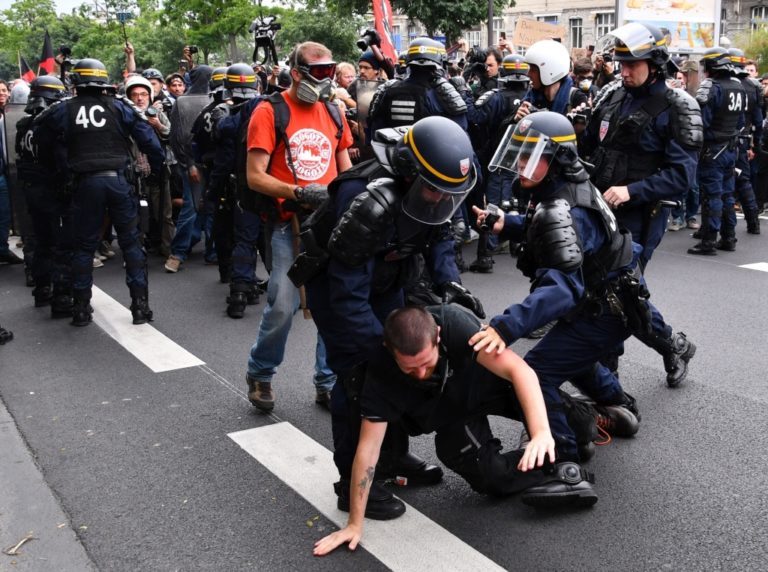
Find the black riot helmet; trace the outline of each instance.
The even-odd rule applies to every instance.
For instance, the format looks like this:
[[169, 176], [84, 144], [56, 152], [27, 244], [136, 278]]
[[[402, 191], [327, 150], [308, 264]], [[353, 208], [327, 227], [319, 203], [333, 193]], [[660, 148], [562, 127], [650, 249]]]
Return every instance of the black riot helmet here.
[[510, 54], [503, 58], [499, 71], [499, 77], [498, 81], [500, 85], [510, 82], [528, 82], [530, 66], [522, 55], [515, 54]]
[[224, 80], [226, 75], [227, 69], [226, 67], [218, 67], [212, 70], [211, 76], [209, 80], [209, 88], [211, 93], [218, 93], [224, 89]]
[[410, 185], [403, 202], [403, 211], [414, 220], [430, 225], [437, 225], [448, 221], [474, 186], [477, 180], [473, 149], [467, 133], [455, 122], [442, 116], [431, 116], [418, 121], [413, 126], [378, 130], [374, 136], [373, 149], [378, 160], [390, 172], [405, 179]]
[[420, 37], [415, 39], [409, 44], [407, 52], [407, 59], [406, 66], [432, 67], [436, 69], [442, 69], [446, 61], [446, 50], [444, 45], [437, 41], [427, 37]]
[[35, 115], [46, 108], [55, 101], [62, 99], [66, 96], [65, 86], [57, 77], [50, 75], [38, 76], [30, 83], [30, 91], [25, 109], [26, 113]]
[[108, 73], [105, 66], [101, 61], [90, 58], [86, 58], [78, 61], [74, 64], [69, 77], [70, 77], [75, 87], [79, 89], [92, 87], [96, 88], [116, 90], [114, 86], [110, 84]]
[[260, 82], [251, 66], [246, 63], [235, 63], [227, 68], [224, 80], [224, 86], [229, 94], [234, 98], [242, 100], [247, 99], [252, 99], [258, 95]]
[[746, 64], [746, 57], [743, 51], [738, 48], [731, 48], [727, 50], [731, 61], [732, 68], [738, 77], [748, 77], [748, 73], [745, 68]]
[[646, 60], [664, 70], [667, 62], [670, 58], [666, 36], [656, 26], [637, 22], [632, 22], [613, 30], [598, 40], [595, 49], [596, 53], [604, 53], [613, 52], [614, 61], [637, 61]]
[[706, 72], [711, 74], [716, 73], [721, 73], [732, 74], [734, 71], [731, 58], [727, 49], [721, 46], [716, 46], [705, 50], [700, 61], [700, 65]]
[[489, 165], [490, 172], [503, 169], [516, 173], [522, 178], [537, 182], [542, 181], [548, 174], [576, 166], [579, 162], [574, 128], [570, 120], [562, 114], [548, 111], [540, 111], [528, 115], [515, 125], [508, 128]]

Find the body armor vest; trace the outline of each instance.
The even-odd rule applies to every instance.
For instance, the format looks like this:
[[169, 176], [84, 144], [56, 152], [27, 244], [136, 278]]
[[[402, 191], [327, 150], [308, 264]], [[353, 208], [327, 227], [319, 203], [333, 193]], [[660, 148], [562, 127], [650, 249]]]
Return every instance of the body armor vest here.
[[387, 114], [386, 127], [409, 126], [426, 116], [425, 108], [426, 94], [430, 87], [427, 83], [407, 81], [400, 81], [387, 88], [384, 99], [381, 105], [381, 110]]
[[729, 78], [712, 78], [712, 82], [720, 86], [722, 93], [722, 98], [719, 106], [714, 112], [712, 121], [707, 133], [709, 142], [722, 143], [731, 142], [739, 133], [738, 127], [739, 117], [746, 111], [747, 95], [739, 82]]
[[[598, 192], [589, 181], [579, 183], [567, 182], [547, 200], [564, 199], [572, 208], [580, 207], [597, 214], [607, 239], [597, 252], [585, 253], [582, 268], [585, 283], [588, 289], [594, 290], [599, 289], [610, 273], [630, 264], [633, 256], [631, 234], [619, 226], [613, 214]], [[526, 245], [523, 251], [523, 259], [518, 263], [518, 267], [531, 279], [535, 276], [536, 266], [534, 261], [550, 257], [536, 255], [535, 245]], [[526, 237], [537, 235], [536, 229], [530, 227], [533, 209], [529, 207], [529, 214], [526, 218]]]
[[84, 173], [96, 171], [125, 169], [129, 161], [129, 153], [126, 135], [121, 132], [113, 97], [86, 94], [77, 96], [67, 102], [69, 137], [67, 143], [69, 167], [76, 173]]
[[641, 180], [653, 174], [663, 165], [665, 158], [664, 154], [645, 151], [639, 146], [642, 134], [656, 116], [669, 106], [665, 94], [659, 94], [651, 97], [636, 111], [621, 119], [619, 112], [626, 93], [622, 87], [612, 93], [609, 99], [596, 109], [590, 124], [590, 129], [598, 130], [602, 141], [590, 159], [595, 166], [592, 176], [593, 182], [602, 192], [615, 185], [624, 185]]
[[34, 116], [27, 115], [18, 121], [16, 129], [16, 163], [18, 176], [19, 180], [32, 183], [39, 182], [46, 177], [48, 170], [39, 163], [36, 146], [33, 135], [33, 124]]

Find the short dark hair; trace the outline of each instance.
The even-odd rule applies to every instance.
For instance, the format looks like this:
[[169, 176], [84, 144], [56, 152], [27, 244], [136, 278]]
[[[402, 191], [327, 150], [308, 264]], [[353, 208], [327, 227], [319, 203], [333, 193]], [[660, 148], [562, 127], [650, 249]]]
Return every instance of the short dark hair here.
[[397, 309], [390, 313], [384, 324], [384, 343], [390, 351], [396, 351], [402, 355], [413, 356], [424, 350], [428, 344], [437, 345], [438, 337], [438, 327], [432, 315], [423, 308], [414, 306]]
[[593, 67], [592, 63], [590, 59], [585, 57], [586, 58], [580, 58], [576, 60], [573, 67], [573, 71], [576, 76], [583, 76], [593, 72]]
[[503, 60], [503, 56], [501, 53], [497, 48], [491, 47], [486, 52], [488, 56], [493, 56], [496, 60], [498, 64], [501, 64]]

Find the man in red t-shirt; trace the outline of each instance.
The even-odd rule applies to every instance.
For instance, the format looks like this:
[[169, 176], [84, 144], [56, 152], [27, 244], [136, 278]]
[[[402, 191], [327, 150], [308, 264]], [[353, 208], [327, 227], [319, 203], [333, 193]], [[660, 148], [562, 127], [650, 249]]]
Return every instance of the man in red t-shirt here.
[[[341, 116], [343, 130], [339, 137], [339, 130], [325, 103], [331, 94], [335, 67], [330, 50], [318, 43], [306, 42], [297, 46], [290, 56], [292, 85], [282, 95], [290, 113], [290, 119], [285, 129], [288, 151], [284, 140], [277, 140], [274, 123], [275, 113], [271, 102], [263, 102], [252, 113], [248, 131], [247, 181], [250, 189], [276, 199], [276, 209], [267, 222], [267, 236], [270, 241], [272, 266], [267, 293], [267, 306], [263, 313], [256, 342], [251, 349], [246, 378], [251, 403], [260, 410], [271, 411], [275, 405], [271, 382], [277, 368], [282, 362], [293, 315], [299, 306], [299, 294], [286, 275], [294, 259], [294, 213], [283, 208], [286, 200], [314, 209], [327, 197], [326, 186], [341, 172], [352, 166], [347, 150], [354, 140], [345, 119]], [[324, 344], [318, 335], [315, 369], [316, 402], [328, 407], [330, 399], [330, 390], [335, 382], [335, 376], [326, 364]]]

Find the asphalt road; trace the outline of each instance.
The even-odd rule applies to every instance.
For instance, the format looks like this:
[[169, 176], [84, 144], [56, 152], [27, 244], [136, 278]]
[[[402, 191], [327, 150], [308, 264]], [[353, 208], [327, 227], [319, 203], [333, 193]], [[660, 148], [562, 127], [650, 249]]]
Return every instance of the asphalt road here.
[[[0, 553], [0, 570], [83, 570], [90, 566], [104, 571], [169, 570], [384, 570], [388, 567], [363, 545], [353, 554], [343, 548], [323, 559], [312, 557], [312, 542], [336, 528], [332, 521], [227, 436], [284, 421], [331, 450], [330, 414], [315, 405], [311, 377], [314, 325], [296, 315], [285, 362], [274, 382], [278, 402], [273, 415], [256, 414], [245, 398], [244, 374], [248, 351], [255, 338], [263, 305], [248, 307], [245, 319], [234, 321], [224, 315], [227, 287], [218, 283], [216, 267], [205, 266], [197, 250], [178, 275], [166, 274], [158, 257], [150, 260], [150, 300], [156, 316], [153, 327], [206, 364], [156, 374], [95, 323], [83, 329], [50, 319], [48, 309], [35, 309], [20, 267], [0, 267], [0, 324], [15, 331], [15, 340], [0, 349], [0, 397], [12, 420], [0, 417], [3, 435], [17, 432], [24, 441], [0, 440], [4, 468], [0, 475], [5, 501], [0, 501], [0, 550], [13, 545], [29, 530], [37, 536], [12, 557]], [[697, 258], [684, 252], [694, 242], [687, 231], [667, 234], [647, 273], [653, 300], [676, 330], [685, 331], [698, 347], [687, 382], [677, 390], [666, 389], [661, 356], [631, 340], [621, 363], [622, 384], [637, 398], [644, 418], [637, 437], [601, 447], [587, 467], [596, 474], [599, 502], [589, 510], [544, 512], [527, 507], [514, 497], [497, 501], [477, 495], [457, 476], [449, 473], [441, 485], [429, 488], [397, 488], [396, 493], [433, 522], [505, 570], [764, 570], [767, 562], [768, 446], [764, 408], [768, 405], [766, 334], [768, 272], [739, 267], [768, 261], [767, 236], [748, 236], [741, 222], [737, 252]], [[509, 256], [499, 256], [493, 275], [464, 274], [464, 283], [483, 300], [490, 314], [525, 296], [528, 285]], [[94, 272], [97, 286], [124, 306], [130, 305], [121, 264], [114, 260]], [[498, 419], [494, 424], [503, 440], [514, 445], [520, 427]], [[416, 439], [414, 448], [436, 463], [431, 438]], [[316, 494], [332, 496], [331, 481], [315, 483]], [[426, 531], [409, 540], [428, 546], [434, 538]], [[69, 535], [69, 548], [60, 548], [54, 531]], [[521, 354], [532, 345], [525, 339], [512, 346]], [[32, 510], [47, 499], [53, 513]], [[473, 245], [466, 247], [465, 258], [472, 259]], [[402, 550], [393, 539], [391, 551]]]

